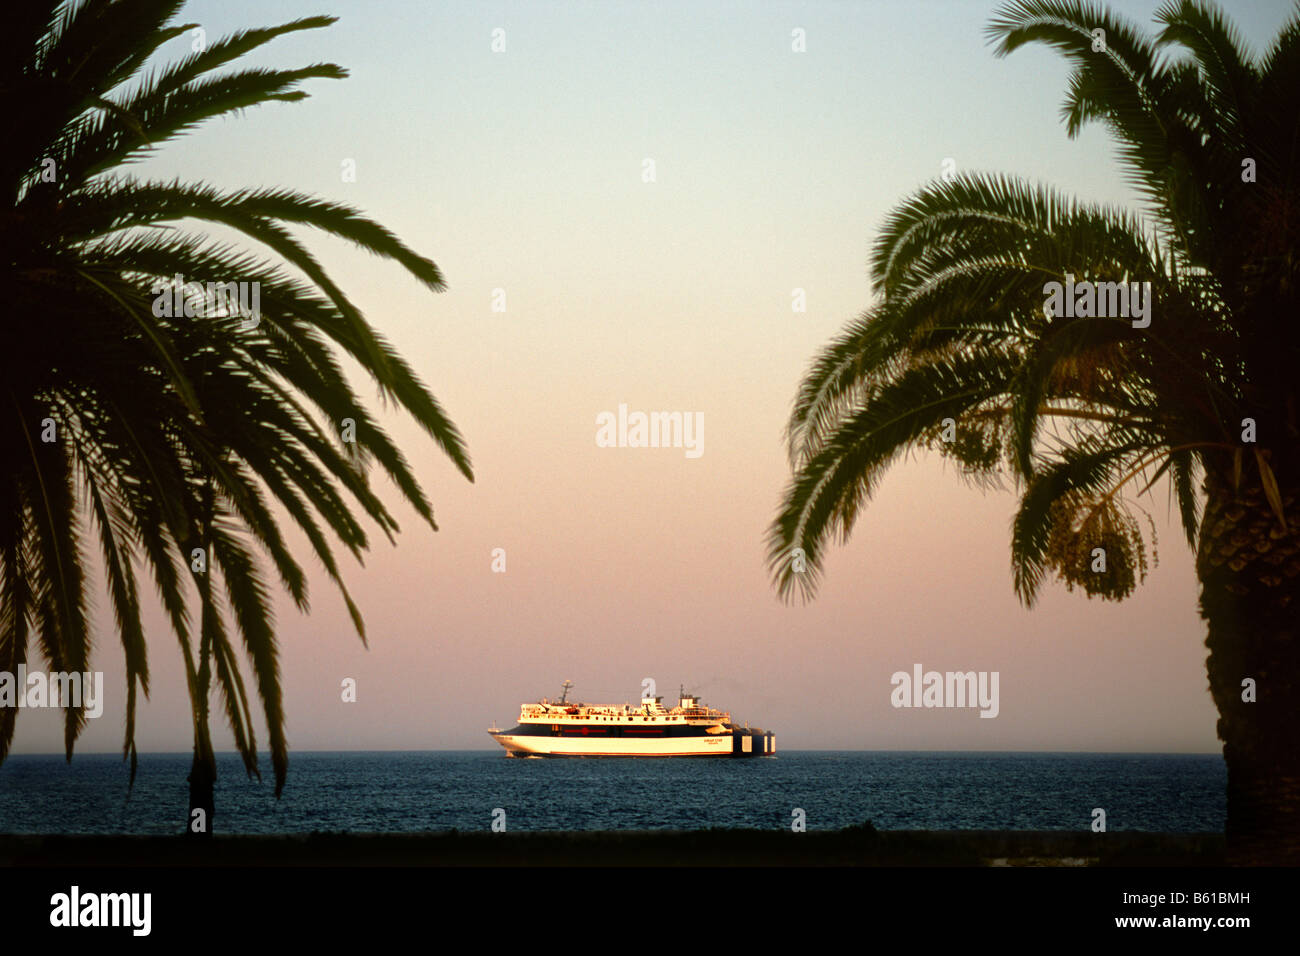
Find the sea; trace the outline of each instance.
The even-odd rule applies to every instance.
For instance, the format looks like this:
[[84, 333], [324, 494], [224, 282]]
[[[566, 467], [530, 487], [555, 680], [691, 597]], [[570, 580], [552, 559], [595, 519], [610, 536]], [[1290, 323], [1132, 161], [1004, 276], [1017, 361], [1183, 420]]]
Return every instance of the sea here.
[[[283, 795], [277, 801], [268, 765], [261, 781], [248, 779], [236, 754], [219, 754], [214, 834], [469, 831], [504, 825], [509, 830], [623, 830], [735, 828], [789, 828], [799, 819], [809, 831], [869, 823], [879, 829], [1081, 830], [1089, 828], [1102, 808], [1107, 831], [1222, 832], [1225, 819], [1226, 766], [1218, 754], [1146, 754], [792, 751], [754, 759], [506, 759], [500, 751], [294, 752]], [[77, 753], [69, 764], [62, 755], [10, 755], [0, 767], [0, 834], [171, 834], [184, 828], [187, 806], [189, 754], [141, 754], [135, 786], [128, 788], [129, 770], [119, 755]]]

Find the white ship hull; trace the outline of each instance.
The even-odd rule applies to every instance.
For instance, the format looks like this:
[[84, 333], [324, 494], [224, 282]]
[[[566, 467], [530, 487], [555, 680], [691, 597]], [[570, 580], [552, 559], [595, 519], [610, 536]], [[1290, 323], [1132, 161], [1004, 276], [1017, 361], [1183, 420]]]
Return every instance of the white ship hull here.
[[679, 707], [664, 710], [659, 697], [643, 697], [640, 707], [594, 706], [567, 701], [567, 692], [572, 682], [565, 682], [565, 696], [555, 703], [547, 701], [522, 705], [518, 725], [508, 730], [493, 728], [488, 732], [510, 757], [742, 757], [772, 756], [775, 752], [775, 735], [762, 729], [735, 725], [728, 713], [703, 706], [694, 695], [682, 694]]
[[733, 751], [733, 741], [731, 733], [718, 736], [657, 739], [593, 739], [534, 736], [517, 736], [502, 733], [492, 735], [512, 756], [562, 756], [585, 757], [608, 756], [647, 757], [690, 756], [731, 756]]

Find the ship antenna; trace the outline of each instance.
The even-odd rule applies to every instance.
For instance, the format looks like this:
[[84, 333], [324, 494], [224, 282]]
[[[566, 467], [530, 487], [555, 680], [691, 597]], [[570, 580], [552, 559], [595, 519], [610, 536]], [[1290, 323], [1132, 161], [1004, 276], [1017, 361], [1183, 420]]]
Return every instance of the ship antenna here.
[[559, 703], [562, 704], [566, 703], [568, 690], [573, 686], [573, 682], [569, 680], [565, 680], [562, 685], [563, 691], [562, 697]]

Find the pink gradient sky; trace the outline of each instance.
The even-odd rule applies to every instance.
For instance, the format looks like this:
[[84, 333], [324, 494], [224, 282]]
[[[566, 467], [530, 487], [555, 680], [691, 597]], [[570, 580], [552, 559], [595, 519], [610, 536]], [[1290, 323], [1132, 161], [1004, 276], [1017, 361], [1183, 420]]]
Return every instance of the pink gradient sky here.
[[[780, 604], [766, 573], [764, 538], [788, 475], [781, 433], [796, 386], [816, 350], [871, 300], [865, 258], [885, 213], [953, 157], [959, 168], [1013, 172], [1094, 199], [1131, 203], [1100, 129], [1069, 141], [1057, 117], [1068, 69], [1045, 49], [994, 59], [981, 34], [993, 4], [367, 4], [295, 0], [277, 5], [194, 3], [184, 12], [215, 34], [326, 11], [342, 16], [333, 28], [275, 43], [257, 61], [289, 65], [330, 59], [353, 70], [350, 80], [313, 83], [307, 103], [264, 108], [201, 130], [136, 168], [137, 174], [205, 180], [218, 186], [285, 185], [356, 204], [441, 265], [450, 290], [434, 297], [394, 267], [341, 244], [313, 239], [313, 246], [374, 324], [410, 359], [468, 439], [477, 481], [468, 485], [406, 419], [386, 417], [430, 495], [442, 530], [435, 535], [398, 507], [405, 531], [395, 549], [379, 538], [364, 567], [343, 566], [366, 619], [371, 648], [364, 649], [315, 562], [310, 617], [277, 601], [290, 745], [300, 750], [492, 748], [485, 727], [514, 721], [520, 702], [556, 693], [566, 677], [587, 702], [634, 700], [647, 676], [668, 696], [683, 682], [710, 703], [777, 732], [782, 748], [1160, 751], [1217, 751], [1191, 557], [1168, 511], [1165, 487], [1144, 501], [1160, 528], [1159, 565], [1133, 599], [1115, 606], [1050, 587], [1030, 612], [1012, 592], [1008, 544], [1014, 497], [967, 489], [936, 459], [897, 465], [845, 546], [834, 550], [819, 599], [807, 606]], [[178, 650], [155, 608], [148, 617], [154, 692], [137, 719], [140, 751], [188, 751], [192, 738]], [[928, 669], [1000, 671], [1000, 716], [988, 721], [972, 710], [894, 710], [889, 675], [919, 662]], [[596, 448], [595, 417], [618, 406], [704, 413], [704, 451]], [[106, 672], [106, 712], [83, 733], [80, 751], [120, 748], [124, 701], [121, 656], [101, 589], [95, 667]], [[24, 711], [17, 726], [15, 753], [61, 750], [58, 714]], [[1282, 24], [1286, 4], [1228, 5], [1258, 47]], [[807, 29], [808, 53], [790, 52], [791, 28]], [[1156, 3], [1119, 3], [1146, 25]], [[342, 159], [357, 159], [358, 182], [339, 182]], [[793, 287], [807, 289], [808, 313], [791, 313]], [[491, 53], [491, 29], [507, 29], [507, 53]], [[341, 702], [340, 681], [356, 678], [358, 702]], [[494, 547], [507, 549], [507, 573], [490, 572]], [[642, 158], [656, 159], [658, 182], [641, 182]], [[489, 311], [495, 287], [507, 290], [507, 313]], [[215, 716], [218, 747], [231, 742]]]

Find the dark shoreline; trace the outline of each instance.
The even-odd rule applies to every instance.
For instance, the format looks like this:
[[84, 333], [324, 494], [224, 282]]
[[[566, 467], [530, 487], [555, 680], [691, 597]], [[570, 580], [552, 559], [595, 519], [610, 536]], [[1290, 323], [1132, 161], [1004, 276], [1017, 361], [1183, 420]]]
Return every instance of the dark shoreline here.
[[1024, 831], [877, 831], [859, 826], [841, 830], [798, 833], [766, 830], [517, 832], [505, 833], [452, 831], [410, 834], [317, 833], [296, 835], [217, 836], [202, 844], [177, 836], [0, 835], [0, 867], [108, 866], [112, 867], [189, 866], [884, 866], [1126, 866], [1193, 867], [1224, 865], [1224, 836], [1219, 833]]

